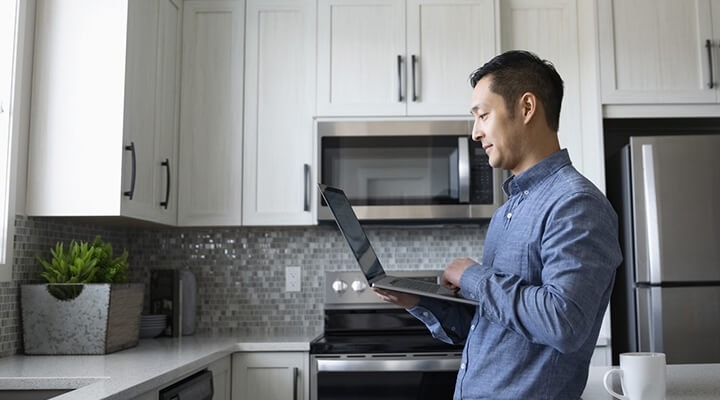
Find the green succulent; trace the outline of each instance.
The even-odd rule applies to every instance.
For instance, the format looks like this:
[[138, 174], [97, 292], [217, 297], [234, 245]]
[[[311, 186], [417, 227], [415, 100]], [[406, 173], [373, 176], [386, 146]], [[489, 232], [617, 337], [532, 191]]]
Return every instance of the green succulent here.
[[62, 242], [57, 242], [55, 248], [50, 249], [51, 256], [50, 261], [38, 256], [38, 260], [44, 268], [41, 277], [51, 284], [48, 289], [55, 297], [62, 300], [75, 298], [82, 290], [82, 285], [88, 283], [122, 283], [127, 282], [128, 251], [124, 250], [120, 256], [114, 256], [111, 244], [104, 241], [97, 235], [92, 243], [72, 240], [66, 249]]

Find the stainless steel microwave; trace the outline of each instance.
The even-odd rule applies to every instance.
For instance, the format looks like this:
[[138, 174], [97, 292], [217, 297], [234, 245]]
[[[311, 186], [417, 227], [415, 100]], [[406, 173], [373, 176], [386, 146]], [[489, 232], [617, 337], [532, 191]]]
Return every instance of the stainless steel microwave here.
[[[506, 175], [503, 171], [492, 168], [481, 145], [470, 138], [472, 121], [458, 120], [346, 121], [334, 121], [317, 122], [318, 144], [318, 178], [321, 183], [341, 188], [348, 196], [359, 219], [366, 221], [423, 221], [432, 220], [455, 221], [489, 218], [505, 199], [502, 189], [502, 182]], [[318, 196], [318, 221], [332, 221], [332, 216], [322, 197]]]

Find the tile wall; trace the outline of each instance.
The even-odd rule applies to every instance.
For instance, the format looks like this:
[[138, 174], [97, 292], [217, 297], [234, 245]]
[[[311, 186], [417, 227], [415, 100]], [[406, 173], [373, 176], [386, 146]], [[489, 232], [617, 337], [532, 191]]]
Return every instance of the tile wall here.
[[[148, 283], [151, 269], [189, 267], [195, 274], [198, 286], [197, 333], [245, 336], [254, 335], [316, 335], [322, 331], [322, 315], [324, 272], [335, 270], [356, 270], [356, 263], [335, 226], [240, 228], [141, 228], [43, 218], [18, 217], [16, 222], [14, 282], [0, 283], [0, 357], [21, 352], [21, 334], [18, 284], [36, 282], [40, 271], [36, 258], [38, 254], [47, 255], [56, 241], [73, 239], [90, 240], [98, 233], [119, 249], [126, 248], [130, 251], [130, 280]], [[367, 227], [367, 232], [379, 257], [389, 270], [441, 269], [457, 255], [480, 259], [486, 225], [464, 225], [441, 227]], [[285, 292], [285, 270], [286, 266], [301, 266], [302, 290], [298, 292]]]

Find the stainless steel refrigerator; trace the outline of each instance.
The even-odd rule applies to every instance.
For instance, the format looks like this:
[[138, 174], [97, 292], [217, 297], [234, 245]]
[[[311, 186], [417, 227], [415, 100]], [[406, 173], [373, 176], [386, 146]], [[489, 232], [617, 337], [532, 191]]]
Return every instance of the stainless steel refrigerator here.
[[720, 362], [720, 135], [701, 135], [679, 136], [635, 136], [608, 164], [608, 195], [619, 213], [624, 262], [618, 272], [611, 302], [611, 320], [613, 363], [617, 365], [619, 353], [630, 351], [656, 351], [666, 353], [668, 364]]

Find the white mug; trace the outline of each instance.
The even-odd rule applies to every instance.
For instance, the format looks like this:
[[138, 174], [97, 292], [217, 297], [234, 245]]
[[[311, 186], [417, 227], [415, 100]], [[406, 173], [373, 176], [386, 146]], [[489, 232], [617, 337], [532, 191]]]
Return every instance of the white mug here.
[[[606, 372], [603, 379], [603, 383], [606, 390], [615, 398], [625, 400], [664, 400], [666, 391], [666, 359], [665, 354], [661, 353], [642, 352], [620, 353], [620, 368], [615, 368]], [[616, 374], [620, 376], [622, 390], [623, 394], [619, 394], [612, 389], [610, 381], [611, 376]]]

